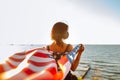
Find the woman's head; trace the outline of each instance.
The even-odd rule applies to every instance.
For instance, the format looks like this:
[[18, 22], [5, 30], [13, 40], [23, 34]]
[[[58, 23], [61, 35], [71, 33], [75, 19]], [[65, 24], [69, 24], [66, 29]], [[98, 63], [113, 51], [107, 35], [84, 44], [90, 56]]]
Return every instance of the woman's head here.
[[58, 22], [54, 24], [52, 29], [51, 32], [51, 36], [52, 40], [59, 41], [61, 41], [63, 39], [67, 39], [69, 35], [68, 30], [68, 25], [62, 22]]

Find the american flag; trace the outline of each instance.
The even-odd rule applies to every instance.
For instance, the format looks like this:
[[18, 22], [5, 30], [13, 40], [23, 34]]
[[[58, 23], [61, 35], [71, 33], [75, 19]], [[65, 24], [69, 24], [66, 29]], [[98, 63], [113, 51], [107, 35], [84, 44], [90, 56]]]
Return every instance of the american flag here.
[[18, 65], [24, 60], [26, 56], [24, 52], [19, 52], [21, 53], [16, 53], [8, 58], [5, 62], [5, 63], [0, 64], [0, 73], [6, 72], [11, 70], [15, 68], [17, 68]]
[[[69, 71], [70, 70], [72, 61], [73, 61], [76, 54], [80, 47], [80, 45], [77, 45], [71, 52], [64, 56], [59, 60], [58, 59], [58, 63], [61, 69], [61, 71], [57, 72], [55, 68], [54, 71], [53, 69], [49, 70], [48, 71], [49, 72], [52, 74], [46, 74], [47, 72], [47, 70], [45, 73], [44, 71], [42, 75], [41, 72], [39, 72], [35, 74], [30, 78], [27, 79], [38, 80], [49, 80], [47, 79], [52, 80], [63, 80], [65, 78]], [[45, 75], [47, 76], [42, 76]], [[50, 69], [49, 67], [48, 69]], [[52, 73], [53, 71], [54, 73]]]
[[[57, 69], [57, 65], [55, 59], [53, 59], [51, 55], [51, 51], [45, 50], [40, 50], [42, 49], [36, 50], [34, 50], [34, 54], [28, 59], [28, 66], [24, 67], [19, 73], [15, 75], [8, 79], [11, 80], [30, 80], [28, 79], [37, 80], [63, 80], [69, 71], [71, 66], [71, 62], [72, 62], [78, 49], [79, 49], [80, 45], [77, 45], [71, 52], [64, 56], [59, 60], [58, 61], [59, 66], [60, 64], [61, 71], [58, 72]], [[8, 71], [15, 68], [25, 59], [26, 55], [24, 52], [22, 53], [17, 53], [9, 57], [9, 61], [8, 59], [5, 64], [0, 64], [0, 73]]]

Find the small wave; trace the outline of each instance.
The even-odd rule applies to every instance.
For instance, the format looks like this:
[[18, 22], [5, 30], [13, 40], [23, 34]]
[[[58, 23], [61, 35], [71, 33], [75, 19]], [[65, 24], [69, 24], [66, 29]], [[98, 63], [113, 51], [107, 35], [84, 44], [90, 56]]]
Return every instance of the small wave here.
[[110, 65], [108, 64], [114, 65], [112, 64], [117, 64], [118, 65], [120, 63], [116, 62], [105, 61], [99, 60], [92, 60], [92, 62], [99, 64], [97, 63], [101, 64], [99, 63], [103, 64], [105, 64], [103, 63]]
[[103, 71], [104, 70], [100, 70], [105, 73], [110, 73], [106, 75], [116, 74], [115, 75], [119, 74], [120, 76], [120, 72], [118, 71], [113, 71], [105, 70]]

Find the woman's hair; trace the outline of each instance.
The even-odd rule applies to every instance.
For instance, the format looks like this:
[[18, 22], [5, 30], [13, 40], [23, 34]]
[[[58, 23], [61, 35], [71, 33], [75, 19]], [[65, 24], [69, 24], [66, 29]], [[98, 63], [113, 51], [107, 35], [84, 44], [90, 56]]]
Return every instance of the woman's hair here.
[[68, 30], [68, 25], [62, 22], [58, 22], [54, 24], [52, 29], [51, 32], [51, 39], [56, 41], [58, 45], [60, 45], [62, 40], [65, 39], [67, 39], [69, 35]]

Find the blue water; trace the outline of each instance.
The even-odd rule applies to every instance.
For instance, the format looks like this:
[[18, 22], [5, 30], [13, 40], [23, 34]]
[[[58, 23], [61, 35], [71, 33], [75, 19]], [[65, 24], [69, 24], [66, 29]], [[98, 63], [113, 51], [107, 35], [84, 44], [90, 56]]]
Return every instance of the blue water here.
[[[100, 79], [98, 80], [120, 80], [120, 45], [85, 45], [85, 50], [82, 55], [81, 58], [80, 63], [90, 64], [91, 68], [91, 69], [86, 77], [86, 79], [84, 80], [93, 80], [91, 79], [95, 76], [99, 76]], [[46, 45], [41, 45], [37, 44], [39, 45], [0, 45], [0, 62], [7, 58], [9, 56], [15, 53], [15, 52], [19, 52], [27, 50], [38, 47], [42, 47]], [[78, 69], [78, 67], [76, 71], [80, 71]]]
[[96, 76], [94, 72], [95, 72], [97, 68], [97, 72], [98, 74], [101, 78], [101, 80], [120, 80], [120, 45], [85, 45], [85, 51], [83, 55], [82, 54], [81, 62], [85, 62], [91, 65], [91, 69], [89, 74], [91, 74], [86, 77], [90, 78], [87, 80], [92, 79], [93, 76]]

